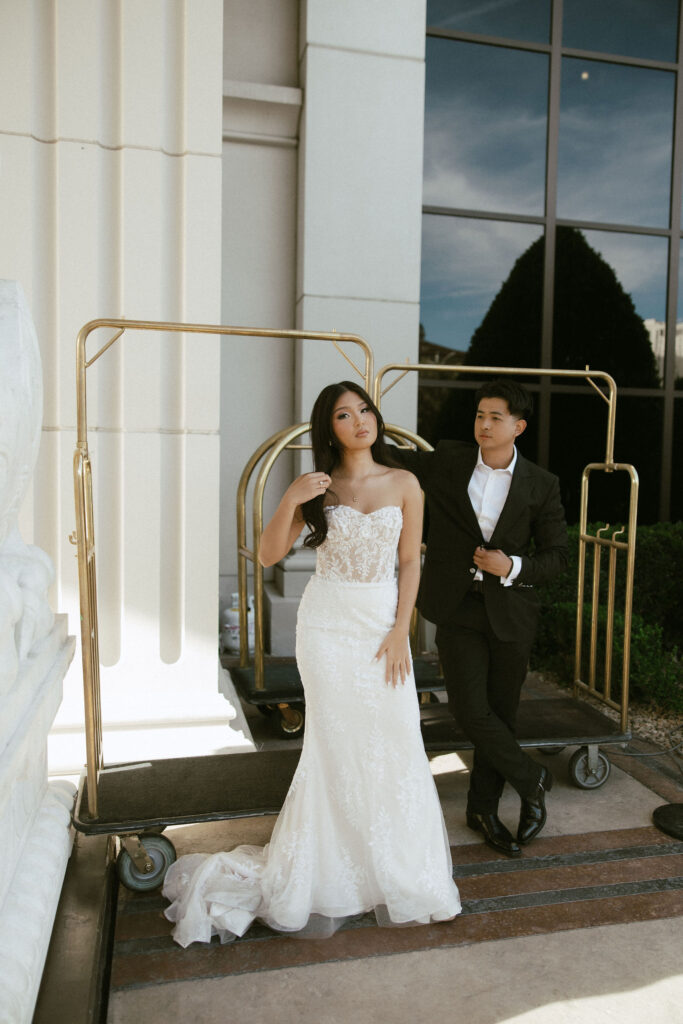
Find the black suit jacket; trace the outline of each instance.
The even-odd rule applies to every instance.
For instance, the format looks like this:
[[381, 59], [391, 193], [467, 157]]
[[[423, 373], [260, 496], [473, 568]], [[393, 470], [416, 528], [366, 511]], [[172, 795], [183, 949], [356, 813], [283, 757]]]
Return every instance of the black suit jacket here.
[[[522, 558], [521, 570], [511, 587], [502, 586], [499, 577], [484, 572], [484, 598], [489, 621], [498, 639], [532, 641], [537, 623], [539, 604], [534, 588], [566, 568], [568, 548], [566, 526], [557, 477], [527, 460], [519, 452], [508, 496], [488, 546]], [[473, 561], [474, 549], [484, 541], [468, 492], [468, 484], [477, 461], [478, 446], [455, 441], [441, 441], [434, 452], [397, 451], [401, 465], [416, 475], [425, 494], [429, 511], [427, 549], [417, 602], [422, 615], [438, 625], [448, 623], [471, 586], [475, 569]]]

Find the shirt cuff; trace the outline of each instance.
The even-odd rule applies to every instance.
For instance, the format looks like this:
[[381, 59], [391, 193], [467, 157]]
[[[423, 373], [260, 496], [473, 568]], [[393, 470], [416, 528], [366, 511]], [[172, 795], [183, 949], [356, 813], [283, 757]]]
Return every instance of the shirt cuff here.
[[520, 556], [512, 555], [514, 556], [509, 556], [513, 564], [509, 574], [507, 577], [500, 577], [500, 580], [503, 586], [509, 587], [520, 573], [522, 565], [522, 561]]

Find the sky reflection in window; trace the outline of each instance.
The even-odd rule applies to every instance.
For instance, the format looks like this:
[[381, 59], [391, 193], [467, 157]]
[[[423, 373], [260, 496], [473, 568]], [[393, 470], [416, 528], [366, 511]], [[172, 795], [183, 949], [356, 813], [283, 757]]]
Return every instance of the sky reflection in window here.
[[544, 206], [548, 58], [544, 55], [429, 37], [427, 51], [424, 174], [424, 204], [500, 212], [542, 215]]
[[523, 41], [547, 43], [549, 39], [550, 25], [550, 0], [455, 0], [427, 0], [427, 25], [455, 31], [490, 35]]
[[676, 60], [678, 17], [678, 0], [589, 0], [563, 0], [563, 46], [571, 48], [617, 54], [625, 56], [672, 62]]
[[440, 216], [425, 214], [423, 218], [423, 248], [421, 294], [421, 318], [427, 340], [453, 349], [468, 350], [472, 334], [481, 322], [517, 259], [542, 233], [538, 225], [524, 225], [493, 221]]
[[563, 61], [561, 95], [558, 183], [558, 215], [563, 218], [658, 227], [668, 227], [675, 75], [667, 72], [567, 58]]

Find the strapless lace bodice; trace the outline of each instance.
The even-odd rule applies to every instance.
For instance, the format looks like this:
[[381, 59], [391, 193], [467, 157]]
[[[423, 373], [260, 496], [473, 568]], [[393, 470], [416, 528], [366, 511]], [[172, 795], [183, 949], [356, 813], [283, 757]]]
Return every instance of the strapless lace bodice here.
[[462, 909], [453, 877], [449, 844], [436, 789], [420, 731], [420, 713], [412, 671], [401, 686], [386, 685], [386, 660], [375, 655], [396, 621], [397, 587], [394, 578], [394, 560], [403, 519], [400, 506], [385, 506], [367, 516], [347, 506], [330, 506], [326, 511], [329, 533], [317, 552], [317, 572], [307, 581], [297, 614], [296, 657], [306, 701], [305, 735], [298, 767], [267, 847], [241, 846], [228, 852], [183, 855], [168, 869], [163, 892], [171, 904], [164, 913], [175, 924], [174, 938], [182, 947], [197, 941], [208, 943], [215, 933], [225, 942], [242, 935], [256, 918], [275, 930], [317, 940], [372, 910], [379, 925], [428, 924], [453, 918]]
[[382, 583], [394, 580], [396, 551], [402, 526], [402, 512], [399, 506], [385, 506], [365, 515], [348, 505], [336, 505], [326, 507], [328, 530], [326, 540], [317, 550], [317, 561], [316, 574], [321, 578], [338, 582], [369, 583]]

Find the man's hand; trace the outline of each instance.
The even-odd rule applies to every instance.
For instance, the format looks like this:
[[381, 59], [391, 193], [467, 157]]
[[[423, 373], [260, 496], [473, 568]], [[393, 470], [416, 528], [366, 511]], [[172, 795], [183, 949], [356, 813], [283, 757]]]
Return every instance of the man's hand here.
[[513, 566], [512, 559], [508, 556], [500, 549], [492, 550], [480, 546], [475, 549], [473, 556], [474, 564], [483, 571], [499, 577], [507, 577], [511, 571]]

